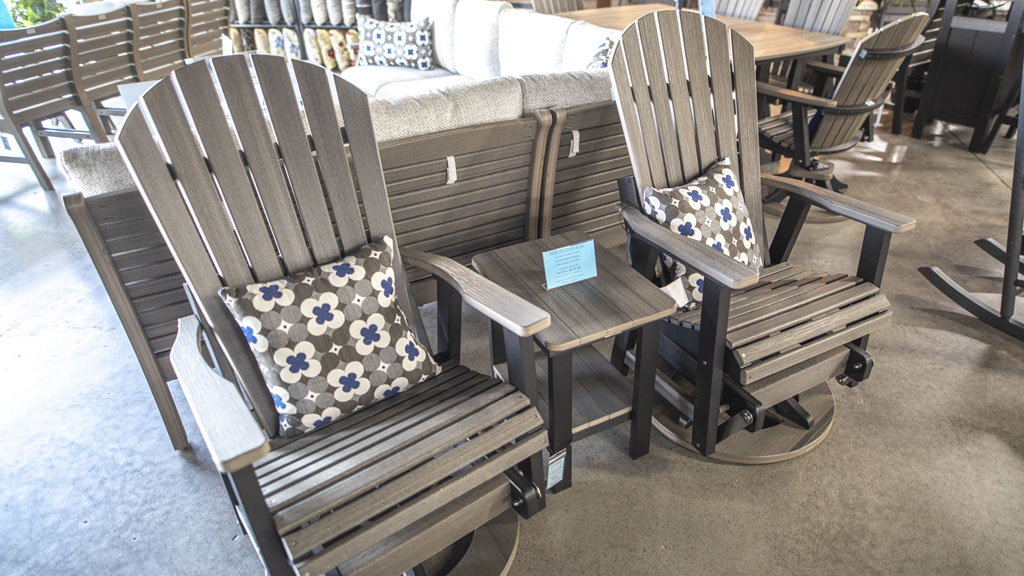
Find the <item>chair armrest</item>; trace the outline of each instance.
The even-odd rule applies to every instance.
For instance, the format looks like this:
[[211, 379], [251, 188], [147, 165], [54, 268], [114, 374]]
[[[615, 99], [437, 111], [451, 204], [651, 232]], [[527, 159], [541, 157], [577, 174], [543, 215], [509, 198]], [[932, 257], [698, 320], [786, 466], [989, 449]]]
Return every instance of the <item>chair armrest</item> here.
[[845, 67], [829, 63], [816, 61], [808, 61], [804, 63], [805, 68], [814, 72], [838, 78], [844, 74], [846, 69]]
[[747, 288], [757, 283], [759, 279], [759, 273], [702, 243], [681, 237], [654, 221], [634, 207], [624, 203], [619, 203], [619, 210], [626, 225], [632, 233], [659, 250], [676, 260], [681, 261], [726, 287], [735, 290]]
[[178, 320], [178, 333], [170, 353], [170, 360], [207, 447], [218, 470], [223, 473], [235, 472], [257, 461], [270, 451], [270, 445], [266, 435], [246, 405], [236, 385], [222, 377], [209, 366], [202, 354], [200, 340], [202, 329], [196, 316], [188, 316]]
[[764, 82], [757, 82], [757, 92], [762, 95], [779, 99], [785, 101], [800, 104], [817, 108], [831, 108], [837, 105], [835, 101], [828, 99], [777, 86]]
[[519, 336], [532, 336], [550, 325], [551, 321], [550, 316], [546, 311], [518, 296], [481, 275], [449, 258], [404, 247], [401, 252], [404, 262], [430, 273], [456, 290], [466, 302], [492, 320]]
[[878, 207], [869, 203], [798, 180], [771, 175], [761, 174], [761, 183], [784, 191], [789, 195], [801, 197], [814, 205], [884, 232], [893, 233], [902, 233], [912, 230], [916, 225], [916, 220], [898, 213]]

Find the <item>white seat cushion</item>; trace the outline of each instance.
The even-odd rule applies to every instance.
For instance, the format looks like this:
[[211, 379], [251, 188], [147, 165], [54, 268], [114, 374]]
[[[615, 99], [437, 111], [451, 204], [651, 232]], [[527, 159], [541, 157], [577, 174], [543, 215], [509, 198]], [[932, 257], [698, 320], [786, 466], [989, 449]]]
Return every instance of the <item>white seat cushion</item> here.
[[476, 82], [473, 78], [456, 74], [451, 75], [401, 82], [388, 83], [380, 87], [374, 97], [379, 98], [396, 98], [405, 96], [422, 94], [431, 91]]
[[370, 103], [375, 132], [379, 143], [466, 127], [521, 118], [523, 101], [520, 83], [516, 78], [497, 78], [459, 86], [455, 86], [416, 95], [396, 98], [373, 98]]
[[413, 68], [405, 67], [371, 66], [354, 66], [343, 71], [341, 75], [344, 79], [350, 82], [365, 93], [371, 96], [376, 96], [378, 91], [386, 84], [399, 83], [451, 76], [453, 73], [443, 68], [434, 68], [430, 70], [420, 70]]
[[577, 21], [570, 26], [566, 35], [566, 39], [561, 66], [561, 71], [585, 70], [591, 63], [601, 43], [610, 37], [616, 40], [621, 36], [621, 32], [612, 29], [596, 26], [587, 22]]
[[456, 70], [454, 42], [454, 32], [456, 5], [458, 0], [415, 0], [411, 6], [411, 21], [418, 21], [428, 17], [432, 23], [433, 57], [435, 64], [451, 71]]
[[455, 72], [479, 80], [498, 77], [500, 73], [498, 58], [498, 26], [500, 13], [511, 9], [511, 3], [486, 0], [460, 0], [456, 7], [454, 35]]
[[498, 39], [500, 72], [502, 76], [513, 76], [531, 74], [552, 73], [561, 71], [563, 53], [567, 32], [573, 20], [552, 15], [546, 15], [524, 10], [506, 10], [500, 14]]

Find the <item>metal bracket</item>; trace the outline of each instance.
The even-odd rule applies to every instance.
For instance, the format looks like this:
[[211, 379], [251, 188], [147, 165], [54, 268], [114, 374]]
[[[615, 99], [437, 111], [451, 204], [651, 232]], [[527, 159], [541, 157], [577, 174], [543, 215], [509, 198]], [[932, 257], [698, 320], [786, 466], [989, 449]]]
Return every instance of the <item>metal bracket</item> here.
[[850, 351], [850, 355], [845, 373], [836, 378], [838, 382], [852, 388], [869, 377], [873, 368], [874, 361], [870, 354], [863, 348], [853, 343], [849, 343], [845, 345]]
[[545, 507], [544, 496], [540, 488], [521, 475], [516, 469], [512, 468], [505, 471], [504, 473], [511, 485], [512, 491], [512, 507], [522, 518], [530, 518]]
[[739, 430], [744, 429], [750, 432], [755, 432], [763, 427], [765, 421], [766, 409], [761, 402], [755, 398], [729, 377], [723, 377], [723, 401], [729, 404], [728, 412], [732, 417], [718, 427], [717, 441], [721, 442]]

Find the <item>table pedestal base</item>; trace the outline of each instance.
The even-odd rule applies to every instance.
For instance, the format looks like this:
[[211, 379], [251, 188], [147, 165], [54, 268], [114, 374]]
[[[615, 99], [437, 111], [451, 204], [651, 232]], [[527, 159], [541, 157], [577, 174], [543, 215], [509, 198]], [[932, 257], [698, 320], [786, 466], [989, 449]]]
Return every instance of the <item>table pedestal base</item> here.
[[[717, 443], [716, 452], [708, 457], [714, 460], [742, 464], [767, 464], [788, 460], [806, 453], [821, 443], [831, 430], [835, 406], [833, 396], [828, 382], [824, 382], [800, 395], [800, 405], [814, 417], [814, 424], [809, 431], [783, 419], [773, 426], [763, 428], [755, 433], [740, 431]], [[692, 445], [692, 427], [680, 424], [680, 412], [661, 396], [656, 394], [653, 421], [653, 426], [673, 442], [695, 453], [696, 449]]]

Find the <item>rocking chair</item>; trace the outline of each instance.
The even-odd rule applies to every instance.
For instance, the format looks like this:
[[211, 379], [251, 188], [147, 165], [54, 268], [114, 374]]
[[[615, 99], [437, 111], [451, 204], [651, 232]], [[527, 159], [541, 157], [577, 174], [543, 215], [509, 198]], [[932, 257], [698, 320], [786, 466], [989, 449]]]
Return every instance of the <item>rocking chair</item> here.
[[[522, 370], [508, 385], [460, 366], [461, 302], [468, 302], [504, 328], [506, 341], [517, 344], [550, 324], [549, 315], [449, 259], [415, 251], [393, 249], [396, 299], [422, 342], [426, 342], [418, 310], [411, 297], [402, 261], [438, 277], [439, 291], [436, 361], [444, 370], [408, 390], [385, 398], [294, 440], [279, 437], [278, 413], [246, 339], [218, 295], [218, 289], [268, 281], [330, 262], [395, 233], [366, 96], [346, 81], [313, 64], [267, 55], [238, 55], [204, 60], [178, 70], [149, 90], [129, 112], [117, 137], [117, 145], [185, 278], [196, 316], [182, 318], [170, 359], [231, 501], [269, 574], [399, 574], [414, 568], [417, 574], [443, 574], [476, 550], [492, 550], [482, 564], [504, 574], [517, 542], [518, 520], [544, 508], [545, 472], [541, 453], [548, 441], [537, 409], [533, 370]], [[207, 363], [199, 342], [205, 341], [219, 371]], [[472, 538], [482, 526], [487, 538]]]
[[[626, 29], [611, 59], [612, 81], [635, 176], [620, 180], [621, 213], [627, 232], [630, 265], [653, 281], [662, 280], [656, 275], [662, 253], [704, 275], [702, 301], [698, 308], [680, 312], [662, 323], [658, 353], [672, 373], [659, 379], [654, 425], [671, 439], [702, 454], [733, 462], [758, 463], [779, 461], [802, 454], [821, 442], [831, 427], [834, 403], [828, 381], [836, 378], [851, 386], [868, 379], [873, 361], [866, 349], [869, 335], [891, 319], [888, 300], [879, 291], [891, 235], [913, 229], [915, 220], [801, 181], [760, 174], [757, 138], [757, 100], [752, 44], [719, 22], [690, 11], [663, 11], [641, 17]], [[759, 256], [766, 266], [759, 272], [698, 241], [684, 238], [642, 213], [638, 194], [649, 187], [662, 188], [684, 185], [726, 157], [736, 171], [757, 240]], [[856, 276], [816, 272], [787, 262], [811, 204], [867, 225]], [[762, 215], [761, 186], [775, 187], [790, 196], [783, 218], [769, 249]], [[612, 359], [625, 371], [630, 337], [617, 338]]]

